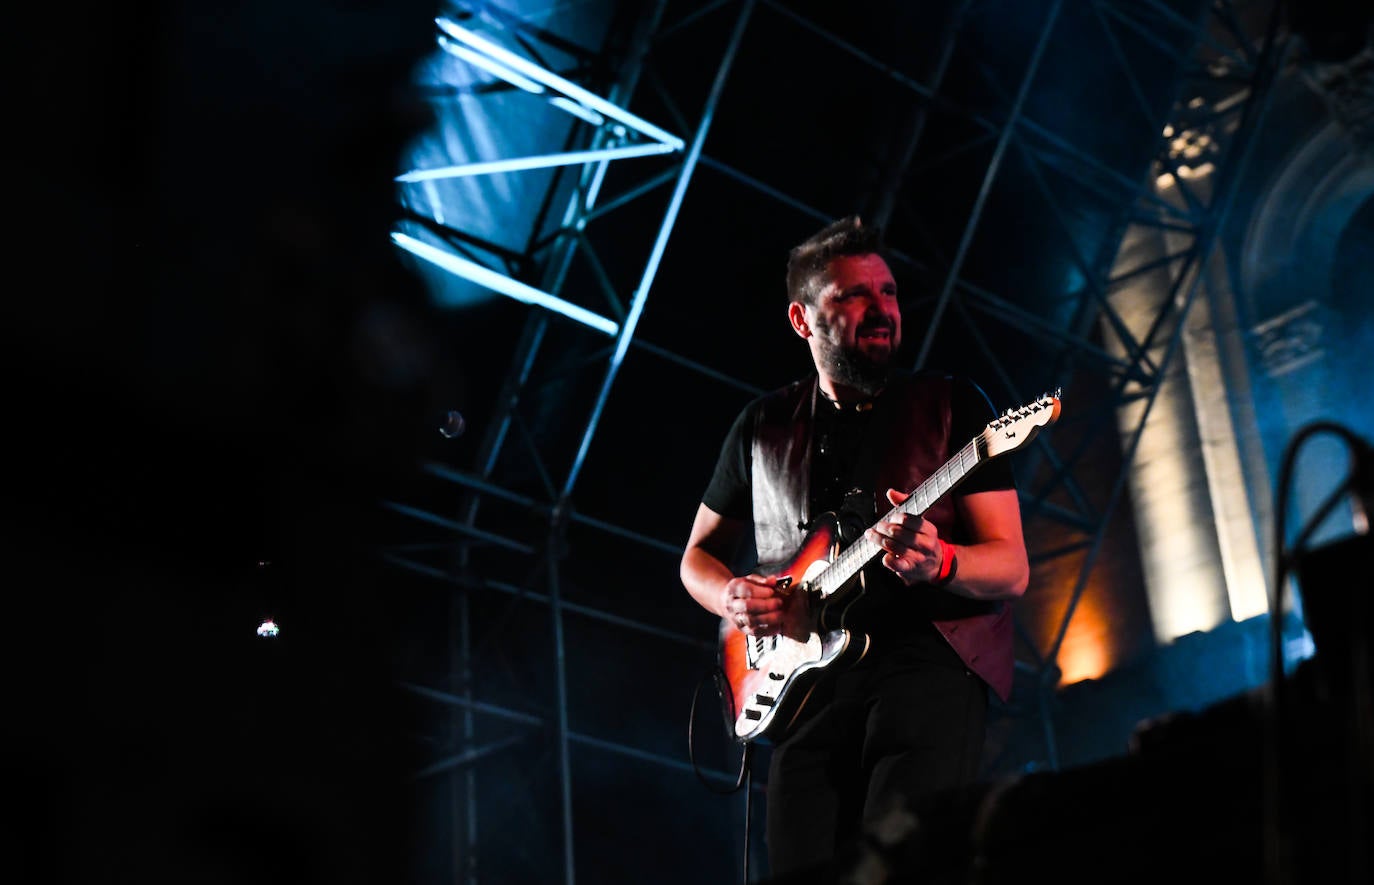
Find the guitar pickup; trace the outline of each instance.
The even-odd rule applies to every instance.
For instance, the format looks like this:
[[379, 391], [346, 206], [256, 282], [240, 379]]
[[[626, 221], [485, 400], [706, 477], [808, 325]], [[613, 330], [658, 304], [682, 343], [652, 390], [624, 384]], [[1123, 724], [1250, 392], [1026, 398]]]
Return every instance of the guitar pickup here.
[[763, 694], [756, 694], [755, 699], [755, 703], [761, 706], [770, 707], [774, 706], [775, 702], [773, 698]]
[[746, 708], [744, 711], [744, 716], [749, 719], [760, 720], [762, 717], [762, 712], [751, 708]]

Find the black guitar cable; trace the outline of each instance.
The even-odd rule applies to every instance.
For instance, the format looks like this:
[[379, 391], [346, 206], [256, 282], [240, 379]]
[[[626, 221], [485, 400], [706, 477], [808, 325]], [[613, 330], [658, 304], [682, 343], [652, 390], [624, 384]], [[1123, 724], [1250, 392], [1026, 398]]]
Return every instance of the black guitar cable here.
[[696, 763], [694, 748], [694, 728], [697, 704], [702, 686], [708, 678], [715, 682], [717, 693], [726, 701], [728, 709], [734, 709], [732, 689], [722, 669], [717, 666], [707, 671], [694, 690], [689, 714], [688, 733], [688, 755], [692, 762], [693, 772], [707, 789], [719, 795], [729, 795], [744, 787], [745, 791], [743, 859], [743, 885], [748, 885], [752, 811], [752, 765], [753, 743], [744, 742], [739, 771], [733, 785], [727, 789], [718, 789], [704, 776]]

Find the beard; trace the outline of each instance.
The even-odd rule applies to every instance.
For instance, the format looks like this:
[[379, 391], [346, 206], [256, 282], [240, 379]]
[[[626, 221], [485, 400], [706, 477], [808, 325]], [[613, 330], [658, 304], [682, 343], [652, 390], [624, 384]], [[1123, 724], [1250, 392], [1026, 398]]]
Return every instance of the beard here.
[[875, 396], [885, 387], [890, 376], [892, 359], [895, 351], [891, 346], [881, 357], [872, 357], [857, 346], [849, 347], [836, 343], [830, 335], [830, 326], [819, 319], [816, 324], [816, 329], [819, 334], [819, 347], [821, 359], [833, 379], [842, 384], [855, 389], [870, 397]]

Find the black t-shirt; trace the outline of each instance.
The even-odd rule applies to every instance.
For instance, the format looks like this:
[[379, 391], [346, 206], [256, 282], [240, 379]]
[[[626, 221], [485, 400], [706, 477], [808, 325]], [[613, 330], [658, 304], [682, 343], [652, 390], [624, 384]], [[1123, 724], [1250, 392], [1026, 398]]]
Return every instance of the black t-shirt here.
[[[856, 463], [873, 410], [834, 409], [823, 398], [818, 405], [815, 420], [811, 490], [811, 513], [841, 510], [844, 494], [852, 488]], [[753, 410], [747, 406], [737, 417], [722, 444], [715, 470], [701, 501], [721, 516], [745, 520], [752, 520], [752, 484]], [[998, 415], [983, 391], [968, 379], [954, 378], [951, 391], [950, 458]], [[1014, 488], [1014, 480], [1008, 459], [996, 458], [979, 465], [959, 485], [954, 494], [963, 495], [983, 491]]]
[[[854, 519], [840, 519], [850, 527], [840, 535], [844, 547], [876, 520], [874, 490], [862, 490], [855, 496], [846, 496], [855, 484], [866, 436], [873, 422], [874, 409], [836, 408], [827, 400], [819, 398], [813, 426], [812, 475], [809, 482], [811, 513], [853, 513]], [[868, 566], [869, 585], [860, 604], [850, 606], [845, 622], [886, 644], [894, 639], [920, 656], [955, 666], [963, 665], [931, 625], [931, 596], [905, 588], [891, 572], [877, 564]], [[752, 522], [752, 462], [754, 407], [741, 410], [722, 444], [715, 470], [701, 502], [720, 515]], [[950, 397], [951, 418], [948, 460], [998, 416], [982, 389], [968, 379], [952, 378]], [[1014, 478], [1007, 458], [995, 458], [977, 465], [951, 494], [958, 496], [984, 491], [1014, 488]], [[943, 536], [949, 537], [949, 527], [941, 527]]]

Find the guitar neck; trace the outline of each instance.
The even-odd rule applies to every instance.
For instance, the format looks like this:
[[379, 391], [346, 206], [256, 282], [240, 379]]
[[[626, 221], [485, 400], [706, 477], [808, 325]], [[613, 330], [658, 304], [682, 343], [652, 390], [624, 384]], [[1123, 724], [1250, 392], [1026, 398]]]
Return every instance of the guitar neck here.
[[[919, 516], [956, 485], [987, 457], [982, 446], [982, 436], [977, 436], [968, 443], [946, 463], [917, 487], [906, 500], [892, 508], [878, 523], [889, 521], [900, 513]], [[838, 556], [834, 562], [818, 575], [813, 582], [821, 597], [829, 597], [839, 592], [866, 566], [883, 552], [882, 548], [870, 541], [865, 533]]]

